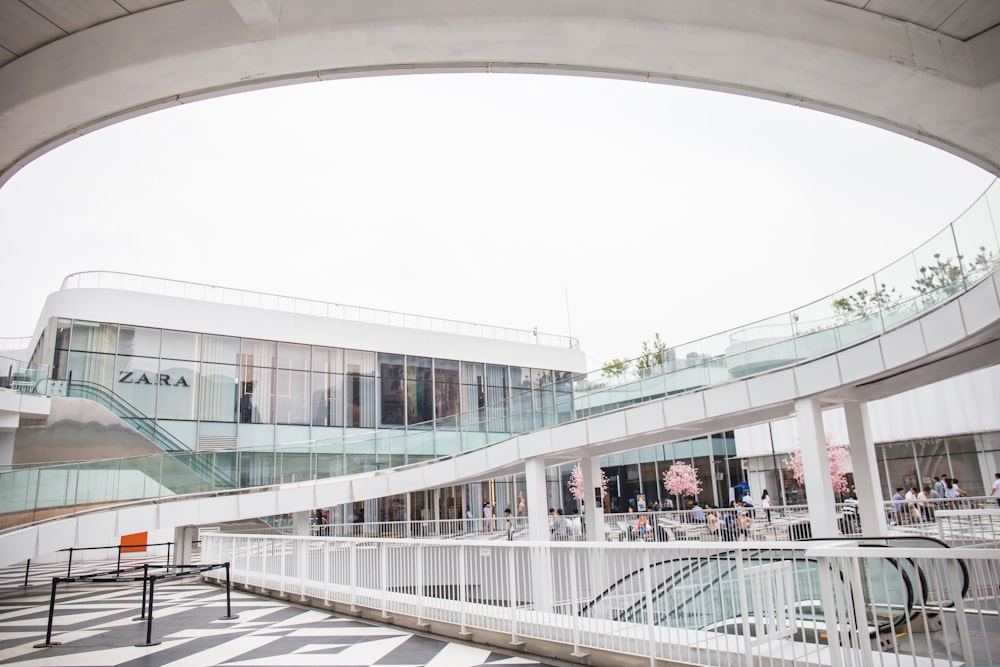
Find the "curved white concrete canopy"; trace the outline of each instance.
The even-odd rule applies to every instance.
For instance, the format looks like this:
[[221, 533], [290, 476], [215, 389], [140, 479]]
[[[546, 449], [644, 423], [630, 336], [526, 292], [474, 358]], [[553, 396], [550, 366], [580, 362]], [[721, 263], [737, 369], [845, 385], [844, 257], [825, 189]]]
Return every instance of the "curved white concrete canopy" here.
[[183, 496], [110, 507], [0, 532], [0, 567], [69, 547], [106, 545], [126, 534], [281, 514], [424, 490], [522, 472], [525, 460], [540, 459], [548, 465], [625, 451], [700, 434], [723, 431], [788, 415], [801, 397], [817, 397], [828, 405], [876, 399], [972, 370], [1000, 363], [1000, 273], [993, 274], [965, 293], [889, 331], [829, 355], [751, 377], [643, 403], [628, 408], [528, 433], [467, 453], [403, 468], [278, 486], [205, 495]]
[[[1000, 15], [988, 0], [961, 0], [944, 13], [894, 2], [905, 21], [846, 3], [823, 0], [632, 0], [628, 3], [569, 0], [428, 0], [420, 2], [373, 2], [369, 0], [180, 0], [165, 5], [152, 0], [152, 8], [122, 16], [74, 17], [85, 29], [61, 28], [66, 35], [27, 44], [0, 68], [0, 185], [36, 157], [81, 134], [150, 111], [231, 92], [298, 82], [403, 72], [546, 72], [592, 75], [692, 86], [760, 97], [818, 109], [895, 131], [942, 148], [1000, 176]], [[58, 4], [46, 10], [49, 30], [62, 19]], [[17, 37], [0, 31], [0, 41], [11, 43]], [[3, 11], [24, 6], [8, 2]]]

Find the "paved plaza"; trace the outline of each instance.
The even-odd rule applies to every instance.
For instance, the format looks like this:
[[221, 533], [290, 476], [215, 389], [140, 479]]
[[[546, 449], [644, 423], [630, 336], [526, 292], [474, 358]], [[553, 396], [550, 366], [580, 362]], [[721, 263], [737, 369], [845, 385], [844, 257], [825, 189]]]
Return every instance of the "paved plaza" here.
[[[407, 667], [411, 666], [460, 667], [552, 664], [461, 643], [451, 642], [320, 610], [233, 590], [231, 604], [235, 620], [226, 620], [226, 590], [193, 577], [156, 583], [152, 634], [153, 646], [135, 646], [146, 642], [147, 623], [139, 618], [142, 598], [142, 583], [67, 583], [58, 585], [52, 639], [58, 646], [34, 648], [45, 641], [52, 577], [67, 575], [67, 564], [31, 565], [28, 586], [24, 587], [25, 565], [0, 569], [0, 665], [71, 667], [121, 666], [125, 667], [276, 666]], [[115, 569], [115, 562], [74, 562], [72, 576]], [[142, 561], [123, 560], [123, 568]]]

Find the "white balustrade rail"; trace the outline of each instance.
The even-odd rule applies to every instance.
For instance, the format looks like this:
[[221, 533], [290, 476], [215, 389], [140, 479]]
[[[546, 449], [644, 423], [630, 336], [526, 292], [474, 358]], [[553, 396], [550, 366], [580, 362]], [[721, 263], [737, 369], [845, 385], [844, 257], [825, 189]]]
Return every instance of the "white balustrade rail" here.
[[1000, 551], [993, 549], [897, 548], [857, 547], [855, 542], [689, 543], [658, 544], [567, 542], [415, 540], [244, 535], [203, 534], [202, 560], [231, 563], [234, 582], [348, 612], [375, 614], [403, 625], [428, 625], [441, 634], [470, 633], [474, 642], [508, 645], [530, 642], [533, 651], [571, 660], [591, 653], [593, 664], [621, 664], [622, 656], [709, 665], [986, 665], [999, 661], [997, 619]]

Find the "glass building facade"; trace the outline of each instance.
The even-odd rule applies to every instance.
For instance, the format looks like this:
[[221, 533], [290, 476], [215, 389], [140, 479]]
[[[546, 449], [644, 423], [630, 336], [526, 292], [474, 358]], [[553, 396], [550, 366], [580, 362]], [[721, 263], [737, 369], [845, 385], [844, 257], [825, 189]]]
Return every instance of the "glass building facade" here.
[[[220, 446], [255, 446], [315, 441], [340, 436], [354, 429], [467, 429], [502, 432], [528, 430], [548, 425], [555, 409], [572, 411], [571, 372], [302, 344], [60, 318], [54, 324], [52, 380], [99, 384], [169, 431], [192, 449]], [[395, 459], [391, 465], [407, 462]]]

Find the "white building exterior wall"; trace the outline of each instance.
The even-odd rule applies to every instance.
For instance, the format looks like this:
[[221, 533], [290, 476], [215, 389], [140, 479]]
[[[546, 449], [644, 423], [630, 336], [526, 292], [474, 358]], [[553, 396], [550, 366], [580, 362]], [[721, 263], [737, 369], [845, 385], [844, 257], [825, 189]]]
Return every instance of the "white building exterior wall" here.
[[35, 332], [35, 341], [51, 317], [60, 317], [204, 333], [371, 351], [580, 372], [586, 371], [586, 357], [579, 348], [565, 348], [340, 319], [121, 290], [77, 288], [58, 291], [48, 296]]

